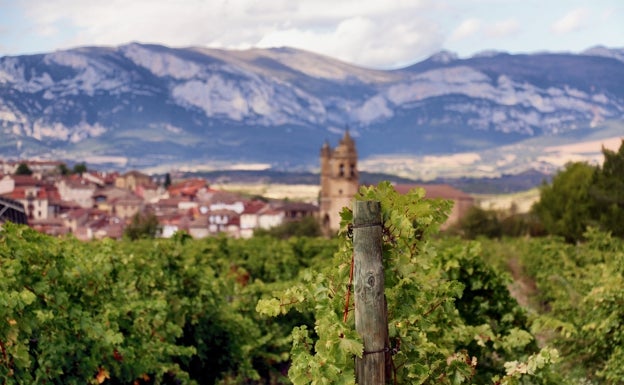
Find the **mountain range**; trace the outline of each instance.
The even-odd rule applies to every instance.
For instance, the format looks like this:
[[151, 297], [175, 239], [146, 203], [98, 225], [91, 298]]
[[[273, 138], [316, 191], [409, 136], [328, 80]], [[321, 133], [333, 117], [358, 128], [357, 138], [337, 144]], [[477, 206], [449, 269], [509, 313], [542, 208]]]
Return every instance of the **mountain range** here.
[[[397, 70], [377, 70], [358, 67], [321, 55], [290, 48], [236, 50], [197, 48], [178, 48], [134, 43], [117, 47], [85, 47], [34, 55], [0, 57], [0, 152], [5, 159], [42, 158], [124, 169], [242, 169], [313, 170], [318, 167], [318, 151], [325, 140], [334, 146], [347, 128], [356, 140], [362, 168], [372, 172], [389, 172], [418, 179], [471, 175], [492, 176], [535, 169], [552, 170], [578, 155], [594, 161], [603, 143], [624, 137], [624, 50], [597, 46], [578, 54], [568, 53], [510, 54], [502, 52], [484, 52], [465, 59], [444, 50], [419, 63]], [[563, 153], [562, 147], [593, 142], [593, 148]]]

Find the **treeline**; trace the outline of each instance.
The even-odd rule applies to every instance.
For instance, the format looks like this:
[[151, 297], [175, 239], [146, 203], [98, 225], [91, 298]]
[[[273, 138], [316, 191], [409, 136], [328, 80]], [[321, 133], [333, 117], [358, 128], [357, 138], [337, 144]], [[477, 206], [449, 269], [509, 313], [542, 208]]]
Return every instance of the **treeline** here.
[[[80, 174], [87, 172], [87, 167], [85, 162], [81, 162], [74, 165], [72, 169], [69, 169], [65, 163], [59, 164], [56, 169], [56, 172], [61, 175]], [[18, 164], [18, 165], [15, 171], [15, 175], [32, 175], [33, 173], [27, 162], [22, 162]]]
[[540, 189], [540, 198], [529, 213], [519, 214], [473, 207], [452, 231], [471, 239], [481, 236], [496, 238], [504, 236], [542, 236], [547, 234], [560, 236], [572, 243], [584, 240], [584, 235], [588, 228], [595, 228], [618, 237], [624, 237], [624, 162], [624, 140], [618, 151], [603, 149], [604, 161], [601, 166], [591, 165], [585, 162], [575, 162], [567, 164], [563, 170], [556, 174], [550, 183], [544, 182]]

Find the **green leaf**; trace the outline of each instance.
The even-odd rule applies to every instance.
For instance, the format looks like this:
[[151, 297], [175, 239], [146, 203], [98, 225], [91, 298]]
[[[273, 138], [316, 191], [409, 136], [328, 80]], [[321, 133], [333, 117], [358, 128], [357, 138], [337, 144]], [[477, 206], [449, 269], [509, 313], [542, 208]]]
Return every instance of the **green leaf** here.
[[363, 344], [359, 340], [342, 337], [339, 343], [340, 348], [345, 354], [349, 354], [354, 355], [360, 357], [362, 356], [363, 348]]
[[263, 314], [270, 316], [278, 316], [281, 312], [281, 305], [278, 299], [273, 298], [271, 299], [263, 299], [259, 300], [256, 307], [256, 311]]
[[23, 303], [27, 306], [32, 304], [36, 299], [37, 298], [35, 294], [30, 291], [30, 290], [25, 289], [20, 292], [20, 298]]

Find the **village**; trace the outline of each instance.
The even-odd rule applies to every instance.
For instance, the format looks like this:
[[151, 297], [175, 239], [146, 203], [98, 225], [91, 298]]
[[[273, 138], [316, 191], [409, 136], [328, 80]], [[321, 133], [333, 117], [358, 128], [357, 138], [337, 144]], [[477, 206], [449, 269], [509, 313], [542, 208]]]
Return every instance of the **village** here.
[[[320, 151], [320, 192], [316, 202], [266, 198], [213, 188], [205, 178], [191, 178], [172, 181], [168, 178], [154, 177], [135, 170], [123, 173], [86, 170], [70, 173], [62, 161], [0, 161], [0, 198], [3, 202], [1, 215], [6, 216], [9, 206], [24, 218], [13, 222], [23, 222], [40, 232], [57, 236], [71, 234], [81, 240], [110, 238], [117, 239], [123, 237], [124, 231], [131, 222], [140, 216], [152, 216], [158, 220], [158, 236], [167, 238], [182, 230], [196, 239], [221, 234], [237, 238], [250, 238], [258, 228], [265, 230], [307, 217], [313, 217], [320, 223], [322, 234], [331, 235], [338, 231], [340, 223], [339, 214], [343, 206], [348, 206], [360, 185], [355, 143], [347, 131], [334, 149], [325, 142]], [[454, 200], [454, 206], [445, 227], [455, 224], [475, 202], [471, 196], [447, 185], [430, 185], [425, 187], [427, 198], [440, 198]], [[404, 193], [414, 186], [408, 185], [396, 185], [397, 191]]]
[[[137, 171], [130, 171], [125, 173], [89, 171], [80, 174], [60, 175], [59, 170], [63, 162], [53, 161], [34, 161], [8, 162], [0, 162], [0, 170], [4, 176], [0, 178], [0, 196], [22, 204], [29, 227], [50, 235], [63, 235], [71, 233], [80, 240], [110, 238], [117, 239], [122, 237], [126, 227], [137, 214], [153, 214], [158, 220], [161, 237], [169, 237], [178, 231], [185, 231], [194, 238], [201, 238], [222, 233], [232, 237], [249, 238], [257, 228], [267, 229], [302, 217], [315, 215], [318, 210], [317, 206], [311, 203], [251, 198], [236, 193], [212, 189], [205, 179], [186, 179], [174, 182], [167, 187], [150, 176]], [[33, 175], [16, 175], [15, 171], [20, 164], [26, 164]]]

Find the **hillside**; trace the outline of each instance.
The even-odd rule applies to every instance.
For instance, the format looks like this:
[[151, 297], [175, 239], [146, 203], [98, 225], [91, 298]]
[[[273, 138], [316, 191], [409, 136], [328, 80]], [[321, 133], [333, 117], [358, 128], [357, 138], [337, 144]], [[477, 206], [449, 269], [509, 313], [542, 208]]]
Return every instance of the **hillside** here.
[[[448, 184], [465, 192], [473, 194], [505, 194], [529, 190], [550, 179], [550, 175], [532, 170], [514, 175], [503, 175], [499, 177], [481, 178], [439, 178], [427, 181], [402, 177], [396, 175], [380, 173], [360, 172], [360, 185], [376, 185], [383, 180], [398, 184]], [[269, 170], [221, 170], [217, 171], [195, 172], [180, 173], [175, 176], [182, 178], [204, 178], [212, 184], [226, 187], [234, 185], [247, 186], [255, 185], [260, 187], [275, 185], [283, 186], [288, 185], [303, 185], [319, 187], [320, 175], [316, 173], [301, 171], [290, 172]]]
[[[5, 158], [26, 158], [37, 157], [79, 161], [122, 169], [137, 168], [159, 171], [180, 168], [206, 170], [229, 168], [270, 168], [278, 170], [314, 170], [318, 163], [318, 150], [325, 139], [334, 144], [347, 126], [356, 139], [363, 171], [387, 172], [414, 179], [475, 175], [495, 176], [535, 169], [546, 171], [559, 167], [556, 160], [542, 159], [543, 143], [559, 144], [618, 139], [624, 131], [624, 64], [622, 50], [597, 47], [580, 54], [545, 54], [519, 55], [488, 53], [461, 60], [446, 51], [401, 70], [385, 71], [361, 68], [323, 56], [290, 48], [237, 51], [196, 48], [176, 49], [153, 45], [133, 44], [116, 47], [85, 47], [43, 54], [0, 58], [0, 125], [3, 137], [0, 150]], [[405, 170], [398, 170], [386, 160], [402, 163]], [[452, 170], [440, 169], [451, 155], [450, 163]], [[599, 153], [600, 147], [582, 155], [592, 157]]]

